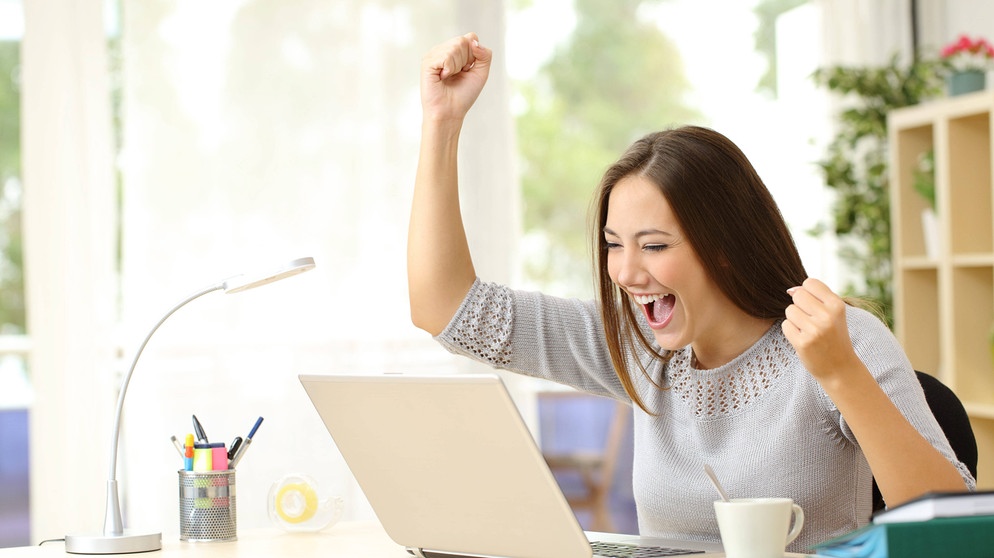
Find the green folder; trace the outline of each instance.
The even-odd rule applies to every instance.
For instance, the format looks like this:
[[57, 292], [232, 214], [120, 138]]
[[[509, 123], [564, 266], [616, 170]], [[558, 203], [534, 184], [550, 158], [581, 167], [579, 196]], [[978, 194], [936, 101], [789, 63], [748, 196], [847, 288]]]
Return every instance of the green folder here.
[[926, 521], [897, 523], [871, 524], [846, 534], [813, 546], [810, 551], [815, 555], [839, 558], [929, 558], [945, 557], [966, 558], [989, 558], [994, 555], [994, 515], [978, 515], [961, 517], [939, 518]]

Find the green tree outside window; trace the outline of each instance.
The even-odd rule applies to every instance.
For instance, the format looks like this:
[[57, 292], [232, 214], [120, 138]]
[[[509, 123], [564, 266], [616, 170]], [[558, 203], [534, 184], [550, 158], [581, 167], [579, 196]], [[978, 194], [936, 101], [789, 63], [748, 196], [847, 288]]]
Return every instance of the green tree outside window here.
[[16, 41], [0, 41], [0, 334], [25, 334], [25, 317], [21, 223], [20, 138], [20, 99], [19, 82], [20, 60], [20, 43]]
[[636, 139], [649, 132], [700, 119], [700, 115], [682, 101], [689, 88], [677, 47], [651, 22], [640, 16], [640, 9], [655, 4], [659, 0], [575, 0], [576, 29], [541, 68], [535, 78], [517, 86], [527, 108], [516, 119], [521, 162], [525, 237], [540, 238], [545, 246], [540, 256], [524, 263], [526, 278], [540, 286], [566, 285], [567, 295], [579, 296], [592, 292], [592, 271], [587, 230], [588, 209], [592, 193], [605, 169]]

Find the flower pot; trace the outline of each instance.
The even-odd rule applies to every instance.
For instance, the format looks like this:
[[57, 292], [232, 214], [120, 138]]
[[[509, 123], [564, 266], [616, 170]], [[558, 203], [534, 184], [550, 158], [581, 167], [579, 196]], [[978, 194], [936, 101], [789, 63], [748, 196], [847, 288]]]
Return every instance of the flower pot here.
[[932, 260], [938, 259], [940, 255], [941, 247], [940, 229], [936, 213], [932, 208], [925, 208], [921, 214], [923, 238], [926, 257]]
[[978, 91], [985, 89], [986, 83], [986, 76], [985, 72], [978, 70], [968, 70], [954, 73], [947, 78], [948, 94], [953, 96]]

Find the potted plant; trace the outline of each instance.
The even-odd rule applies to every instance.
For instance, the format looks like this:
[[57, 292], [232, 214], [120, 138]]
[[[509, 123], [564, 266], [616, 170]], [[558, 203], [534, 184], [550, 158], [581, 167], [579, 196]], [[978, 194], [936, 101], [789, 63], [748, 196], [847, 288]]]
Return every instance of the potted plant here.
[[960, 36], [956, 41], [945, 46], [940, 53], [949, 73], [947, 80], [949, 95], [956, 95], [985, 89], [986, 83], [986, 73], [994, 56], [994, 47], [984, 38], [972, 39], [965, 34]]
[[826, 155], [818, 164], [824, 175], [826, 185], [837, 193], [829, 221], [811, 229], [814, 235], [831, 232], [842, 240], [839, 257], [858, 277], [844, 287], [845, 294], [871, 300], [880, 306], [888, 325], [893, 325], [893, 312], [890, 231], [890, 213], [887, 138], [887, 114], [894, 109], [916, 104], [941, 95], [945, 66], [938, 57], [915, 57], [910, 65], [902, 64], [896, 54], [885, 67], [855, 67], [837, 66], [821, 68], [814, 73], [815, 83], [848, 99], [847, 107], [839, 113], [837, 133], [827, 149]]

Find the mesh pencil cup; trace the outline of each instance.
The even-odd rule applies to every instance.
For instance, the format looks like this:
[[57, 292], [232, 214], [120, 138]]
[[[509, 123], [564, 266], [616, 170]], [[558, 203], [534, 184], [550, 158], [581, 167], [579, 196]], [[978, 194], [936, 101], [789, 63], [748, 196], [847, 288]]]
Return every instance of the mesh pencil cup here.
[[210, 542], [234, 541], [237, 537], [236, 494], [235, 469], [198, 472], [179, 470], [179, 494], [180, 540], [185, 541]]

